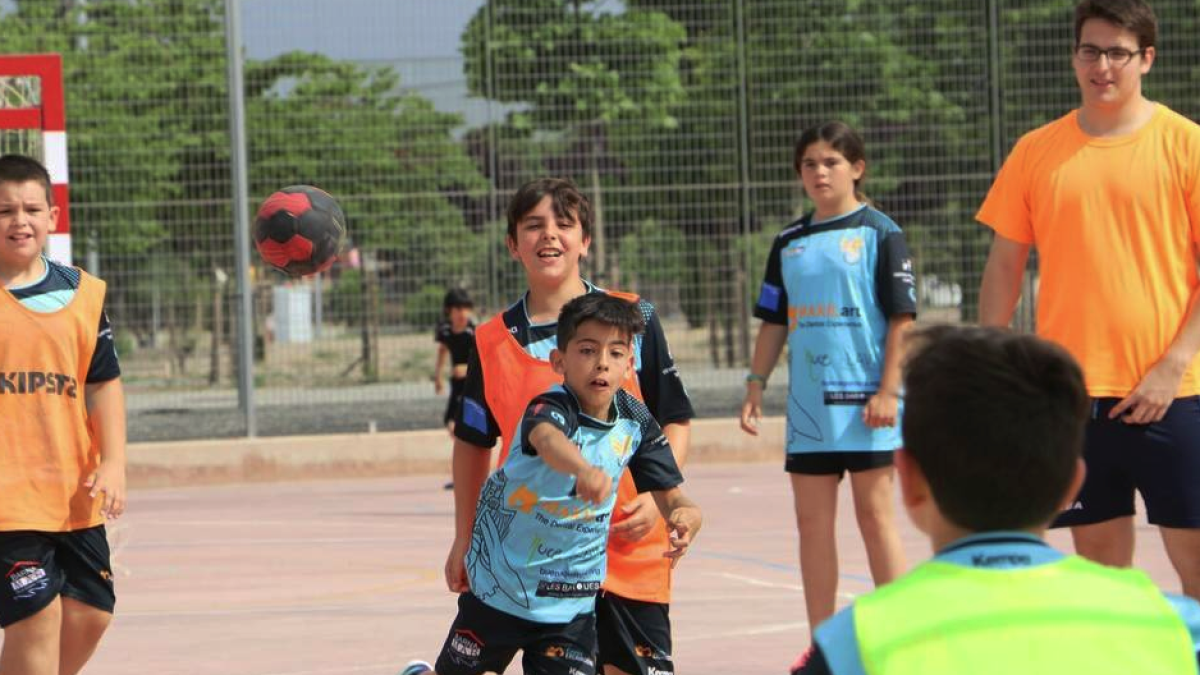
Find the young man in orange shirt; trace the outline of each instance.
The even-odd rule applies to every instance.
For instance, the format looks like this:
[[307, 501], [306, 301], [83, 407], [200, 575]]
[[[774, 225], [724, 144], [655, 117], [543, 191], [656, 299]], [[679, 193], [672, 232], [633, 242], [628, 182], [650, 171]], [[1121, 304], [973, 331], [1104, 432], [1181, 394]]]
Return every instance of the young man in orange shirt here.
[[1151, 524], [1158, 525], [1170, 559], [1181, 579], [1184, 593], [1200, 599], [1200, 360], [1200, 313], [1195, 309], [1200, 290], [1197, 267], [1200, 239], [1200, 126], [1142, 95], [1141, 82], [1155, 61], [1156, 17], [1144, 0], [1085, 0], [1076, 7], [1073, 65], [1082, 100], [1080, 108], [1022, 137], [1008, 157], [976, 218], [996, 231], [979, 296], [981, 323], [1006, 327], [1019, 298], [1023, 271], [1031, 246], [1039, 251], [1041, 276], [1037, 310], [1038, 334], [1063, 344], [1082, 365], [1092, 405], [1085, 450], [1087, 478], [1079, 494], [1055, 525], [1070, 526], [1078, 553], [1112, 566], [1132, 566], [1134, 545], [1134, 491], [1141, 492]]

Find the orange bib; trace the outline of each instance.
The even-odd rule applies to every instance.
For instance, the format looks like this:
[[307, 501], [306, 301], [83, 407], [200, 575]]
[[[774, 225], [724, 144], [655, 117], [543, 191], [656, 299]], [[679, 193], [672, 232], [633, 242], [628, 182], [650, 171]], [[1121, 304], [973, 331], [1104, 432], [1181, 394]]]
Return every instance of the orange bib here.
[[[502, 434], [498, 466], [503, 466], [520, 422], [529, 403], [552, 385], [562, 383], [562, 377], [553, 371], [551, 364], [528, 354], [507, 329], [501, 312], [476, 330], [476, 346], [483, 375], [485, 400]], [[608, 567], [603, 589], [623, 597], [647, 602], [666, 603], [670, 600], [670, 563], [662, 554], [670, 547], [665, 521], [659, 515], [651, 532], [637, 542], [628, 543], [610, 536], [608, 542]], [[638, 495], [630, 472], [626, 468], [621, 478], [611, 523], [619, 523], [626, 518], [621, 509]], [[640, 400], [642, 396], [636, 373], [631, 369], [621, 386]], [[637, 295], [605, 291], [610, 295], [635, 303], [639, 300]]]
[[79, 530], [103, 523], [99, 512], [100, 500], [91, 499], [81, 483], [99, 465], [99, 448], [89, 423], [85, 402], [85, 382], [95, 347], [105, 291], [104, 282], [82, 272], [79, 288], [68, 306], [53, 313], [38, 313], [25, 307], [10, 293], [0, 288], [0, 496], [0, 531], [29, 530], [56, 532]]

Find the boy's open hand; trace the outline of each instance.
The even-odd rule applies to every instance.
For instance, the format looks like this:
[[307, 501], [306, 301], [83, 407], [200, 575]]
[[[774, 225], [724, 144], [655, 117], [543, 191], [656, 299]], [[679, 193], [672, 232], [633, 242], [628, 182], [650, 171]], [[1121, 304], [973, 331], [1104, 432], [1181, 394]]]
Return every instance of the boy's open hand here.
[[595, 466], [589, 465], [576, 473], [576, 493], [579, 498], [595, 504], [600, 504], [608, 497], [612, 489], [612, 478], [603, 470]]
[[702, 522], [702, 517], [700, 509], [694, 506], [682, 506], [673, 510], [667, 522], [670, 538], [670, 549], [663, 554], [672, 560], [672, 568], [677, 564], [700, 529]]
[[616, 536], [628, 542], [635, 542], [641, 540], [651, 531], [659, 517], [659, 513], [655, 504], [651, 493], [643, 493], [622, 506], [621, 511], [628, 517], [613, 525], [610, 531], [612, 536]]
[[126, 505], [126, 475], [123, 463], [109, 463], [102, 461], [97, 469], [88, 476], [83, 485], [89, 489], [89, 497], [94, 498], [103, 494], [100, 510], [101, 515], [110, 519], [117, 519], [123, 512]]

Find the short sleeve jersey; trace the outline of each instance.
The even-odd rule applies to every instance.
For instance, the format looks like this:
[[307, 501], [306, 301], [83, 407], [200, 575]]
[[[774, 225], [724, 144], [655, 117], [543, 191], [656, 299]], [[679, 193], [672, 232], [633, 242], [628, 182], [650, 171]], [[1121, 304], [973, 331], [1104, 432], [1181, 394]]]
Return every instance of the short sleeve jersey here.
[[475, 325], [471, 321], [462, 332], [456, 333], [452, 330], [451, 324], [447, 321], [442, 321], [436, 326], [434, 340], [446, 347], [449, 352], [452, 366], [466, 365], [474, 348], [474, 337]]
[[[466, 563], [472, 591], [482, 602], [506, 614], [541, 623], [565, 623], [594, 609], [595, 596], [604, 581], [609, 520], [616, 498], [616, 484], [627, 465], [639, 492], [668, 489], [683, 482], [666, 437], [644, 404], [623, 390], [617, 391], [608, 420], [599, 420], [584, 414], [574, 396], [566, 386], [556, 385], [529, 404], [505, 464], [488, 478], [481, 493]], [[544, 423], [552, 424], [577, 445], [586, 462], [603, 469], [613, 480], [613, 490], [599, 506], [577, 498], [574, 477], [550, 469], [527, 440], [531, 430]]]
[[[62, 265], [44, 257], [45, 272], [41, 278], [31, 284], [11, 287], [7, 289], [22, 305], [36, 312], [54, 312], [67, 306], [74, 297], [80, 283], [80, 272], [74, 268]], [[97, 341], [88, 372], [87, 383], [100, 383], [118, 378], [121, 373], [113, 338], [113, 331], [106, 312], [101, 311]]]
[[[643, 398], [655, 419], [663, 426], [692, 419], [695, 414], [688, 395], [668, 347], [667, 340], [653, 305], [646, 300], [639, 300], [639, 307], [646, 324], [645, 332], [634, 337], [635, 368]], [[484, 395], [484, 382], [477, 352], [472, 349], [463, 390], [464, 401], [455, 424], [455, 436], [473, 445], [490, 448], [494, 446], [501, 433]], [[547, 360], [557, 341], [557, 321], [539, 324], [531, 323], [526, 307], [526, 295], [506, 310], [503, 315], [504, 324], [526, 353], [543, 361]], [[600, 292], [594, 285], [587, 283], [588, 292]]]
[[[1037, 299], [1037, 333], [1064, 346], [1081, 363], [1090, 395], [1098, 397], [1124, 397], [1134, 389], [1150, 367], [1159, 360], [1179, 332], [1198, 284], [1195, 247], [1200, 240], [1200, 126], [1159, 104], [1150, 122], [1129, 136], [1097, 138], [1089, 136], [1079, 127], [1077, 110], [1021, 137], [1005, 162], [976, 218], [1006, 239], [1035, 246], [1040, 260]], [[1182, 379], [1178, 396], [1200, 395], [1200, 360], [1194, 359]]]
[[871, 430], [861, 420], [861, 409], [880, 386], [889, 317], [917, 313], [913, 266], [901, 229], [884, 213], [865, 205], [851, 213], [816, 223], [811, 214], [781, 232], [773, 242], [754, 315], [766, 322], [787, 326], [789, 370], [787, 453], [893, 450], [899, 446], [899, 425]]

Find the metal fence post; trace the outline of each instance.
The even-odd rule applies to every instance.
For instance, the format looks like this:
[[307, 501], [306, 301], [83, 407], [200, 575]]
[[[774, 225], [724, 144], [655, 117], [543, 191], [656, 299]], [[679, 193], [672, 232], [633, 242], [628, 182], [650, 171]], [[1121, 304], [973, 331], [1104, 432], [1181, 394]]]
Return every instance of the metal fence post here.
[[245, 129], [241, 11], [241, 0], [225, 0], [225, 31], [228, 72], [227, 80], [230, 122], [232, 198], [238, 285], [239, 289], [238, 354], [237, 374], [239, 407], [244, 417], [247, 437], [257, 437], [256, 410], [254, 400], [253, 288], [250, 272], [247, 159]]

